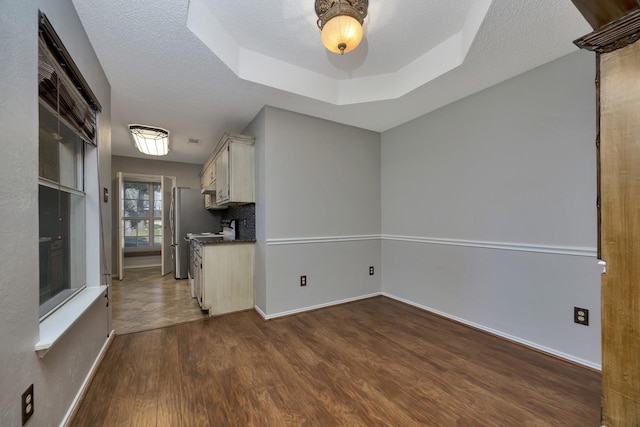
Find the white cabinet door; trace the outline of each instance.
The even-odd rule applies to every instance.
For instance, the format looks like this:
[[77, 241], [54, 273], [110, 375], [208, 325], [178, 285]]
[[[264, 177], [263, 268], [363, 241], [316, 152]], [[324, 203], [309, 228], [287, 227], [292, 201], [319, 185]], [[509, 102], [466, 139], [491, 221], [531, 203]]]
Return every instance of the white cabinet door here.
[[200, 183], [201, 190], [205, 188], [208, 184], [209, 179], [208, 179], [210, 168], [210, 166], [209, 166], [202, 171], [201, 178], [201, 185]]
[[202, 309], [208, 309], [211, 316], [250, 309], [254, 307], [254, 283], [255, 245], [251, 243], [225, 243], [219, 244], [203, 245], [201, 287], [202, 285], [203, 298]]
[[252, 137], [237, 135], [228, 135], [222, 140], [223, 144], [217, 154], [215, 161], [216, 187], [217, 193], [216, 202], [219, 204], [242, 204], [254, 202], [254, 142]]
[[230, 139], [228, 153], [229, 199], [228, 203], [234, 203], [241, 204], [254, 202], [254, 147], [252, 139], [249, 143], [247, 140], [234, 139]]
[[[201, 256], [202, 252], [202, 245], [197, 244], [196, 249], [194, 252], [192, 259], [192, 268], [194, 284], [194, 292], [198, 302], [202, 309], [205, 309], [204, 305], [205, 291], [202, 281], [203, 276], [202, 271], [202, 260]], [[198, 246], [201, 249], [197, 250]]]
[[208, 162], [208, 166], [202, 171], [201, 182], [201, 189], [203, 193], [204, 206], [206, 209], [213, 210], [227, 209], [228, 205], [221, 205], [217, 203], [216, 166], [215, 168], [216, 160], [212, 158]]
[[216, 185], [215, 166], [215, 162], [211, 161], [207, 172], [209, 185], [211, 186], [215, 186]]
[[222, 204], [227, 203], [230, 199], [229, 172], [229, 145], [225, 144], [217, 156], [215, 160], [216, 188], [216, 204]]

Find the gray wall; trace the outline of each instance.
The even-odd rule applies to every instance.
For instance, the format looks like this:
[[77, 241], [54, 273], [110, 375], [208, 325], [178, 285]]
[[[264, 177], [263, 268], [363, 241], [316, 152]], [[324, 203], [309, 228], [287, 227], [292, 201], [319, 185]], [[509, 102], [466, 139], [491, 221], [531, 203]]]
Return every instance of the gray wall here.
[[[577, 52], [445, 107], [382, 134], [382, 173], [383, 291], [442, 313], [596, 366], [600, 364], [599, 276], [595, 258], [596, 232], [595, 120], [594, 59], [591, 53]], [[573, 323], [573, 306], [591, 309], [591, 326], [585, 327]]]
[[[100, 118], [99, 147], [101, 186], [110, 188], [110, 87], [70, 0], [28, 0], [20, 1], [0, 0], [0, 127], [2, 131], [0, 165], [0, 217], [2, 221], [0, 247], [2, 274], [0, 278], [0, 426], [21, 426], [20, 396], [30, 383], [35, 387], [35, 412], [28, 426], [47, 426], [60, 424], [79, 390], [110, 331], [109, 312], [102, 301], [93, 305], [47, 354], [42, 360], [37, 358], [34, 347], [39, 338], [38, 305], [38, 250], [38, 170], [37, 19], [38, 7], [46, 13], [103, 107]], [[107, 259], [100, 269], [106, 271], [110, 263], [109, 204], [101, 204]], [[103, 259], [97, 255], [91, 259]]]
[[184, 187], [200, 188], [200, 173], [203, 165], [167, 161], [151, 159], [147, 159], [119, 156], [111, 156], [112, 179], [116, 180], [117, 172], [135, 173], [139, 174], [172, 176], [176, 177], [177, 185]]
[[266, 158], [266, 223], [267, 239], [305, 237], [366, 235], [380, 233], [380, 134], [373, 132], [274, 108], [266, 108], [267, 145]]
[[[250, 128], [258, 131], [257, 152], [258, 166], [256, 207], [258, 244], [257, 277], [258, 288], [256, 300], [260, 309], [269, 316], [363, 296], [380, 291], [380, 275], [368, 276], [368, 266], [380, 266], [380, 243], [378, 239], [364, 240], [367, 236], [378, 235], [380, 231], [380, 134], [266, 106]], [[308, 285], [300, 288], [299, 279], [301, 275], [307, 275]], [[347, 241], [334, 241], [336, 236]]]
[[264, 107], [243, 132], [246, 135], [250, 135], [255, 137], [254, 153], [254, 173], [255, 181], [254, 185], [255, 197], [255, 230], [256, 234], [255, 279], [255, 294], [254, 292], [255, 305], [266, 311], [266, 297], [267, 293], [266, 286], [266, 220], [265, 216], [266, 208], [266, 198], [265, 189], [266, 173], [265, 169], [266, 135], [265, 111]]

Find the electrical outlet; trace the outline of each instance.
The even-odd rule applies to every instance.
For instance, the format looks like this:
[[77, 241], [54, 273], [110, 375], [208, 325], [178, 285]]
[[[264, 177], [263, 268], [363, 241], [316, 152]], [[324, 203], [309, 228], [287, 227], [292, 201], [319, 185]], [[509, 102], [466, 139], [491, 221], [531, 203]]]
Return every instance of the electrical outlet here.
[[307, 277], [306, 275], [304, 276], [300, 276], [300, 286], [306, 286], [307, 284]]
[[32, 383], [22, 395], [21, 403], [22, 409], [22, 425], [24, 426], [33, 414], [34, 410], [34, 398], [33, 400], [34, 392], [34, 387]]
[[369, 269], [369, 275], [374, 275], [374, 266], [370, 266]]
[[589, 310], [584, 308], [574, 307], [574, 323], [575, 323], [587, 326], [589, 325]]

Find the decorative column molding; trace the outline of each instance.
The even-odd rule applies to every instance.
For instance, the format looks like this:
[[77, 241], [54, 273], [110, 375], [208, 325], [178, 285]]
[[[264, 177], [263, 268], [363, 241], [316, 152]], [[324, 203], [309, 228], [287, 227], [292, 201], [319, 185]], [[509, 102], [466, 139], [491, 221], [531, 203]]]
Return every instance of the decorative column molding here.
[[625, 47], [637, 41], [640, 37], [640, 10], [637, 10], [614, 21], [609, 23], [590, 33], [574, 41], [578, 47], [600, 53], [608, 53]]

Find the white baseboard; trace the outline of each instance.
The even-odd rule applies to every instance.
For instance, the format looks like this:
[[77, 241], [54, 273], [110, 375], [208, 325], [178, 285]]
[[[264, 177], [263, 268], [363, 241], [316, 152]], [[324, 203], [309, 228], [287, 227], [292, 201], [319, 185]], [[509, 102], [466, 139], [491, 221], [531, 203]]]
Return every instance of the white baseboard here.
[[520, 338], [464, 319], [414, 302], [382, 291], [381, 295], [437, 315], [488, 333], [536, 350], [580, 365], [599, 371], [603, 370], [601, 365], [567, 354], [558, 351]]
[[108, 338], [103, 345], [97, 357], [74, 399], [60, 425], [62, 427], [66, 427], [77, 410], [79, 404], [87, 391], [88, 387], [96, 373], [98, 368], [100, 365], [115, 336], [115, 330], [112, 330]]
[[148, 264], [134, 265], [126, 266], [125, 265], [124, 270], [136, 269], [141, 268], [158, 267], [161, 267], [161, 264], [157, 264], [153, 263], [155, 264]]
[[377, 293], [368, 294], [345, 299], [315, 305], [292, 310], [277, 313], [269, 315], [265, 314], [259, 307], [255, 306], [255, 310], [264, 318], [262, 319], [268, 320], [314, 310], [327, 307], [338, 305], [369, 298], [379, 296], [382, 294], [379, 292], [375, 292]]
[[599, 371], [603, 370], [601, 364], [594, 363], [538, 344], [473, 322], [467, 320], [414, 302], [385, 292], [380, 292], [311, 306], [268, 315], [261, 310], [257, 305], [253, 307], [264, 320], [269, 320], [290, 315], [297, 314], [318, 309], [342, 304], [354, 301], [370, 298], [382, 295], [389, 298], [454, 321], [461, 324], [474, 328], [538, 351]]
[[257, 313], [265, 320], [267, 320], [267, 315], [256, 305], [255, 304], [254, 308]]

